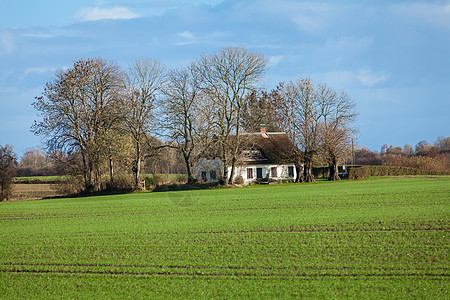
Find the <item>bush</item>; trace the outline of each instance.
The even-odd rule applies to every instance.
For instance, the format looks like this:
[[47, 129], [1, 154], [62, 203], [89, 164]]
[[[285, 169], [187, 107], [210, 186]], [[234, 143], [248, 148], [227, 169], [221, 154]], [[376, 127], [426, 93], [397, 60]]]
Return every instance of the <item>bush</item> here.
[[187, 174], [181, 174], [177, 176], [176, 181], [176, 182], [181, 183], [186, 183], [188, 179]]
[[153, 188], [155, 185], [153, 177], [149, 175], [148, 175], [144, 177], [145, 184], [145, 188], [148, 190]]
[[15, 176], [15, 170], [17, 166], [16, 154], [13, 151], [12, 146], [7, 145], [5, 146], [0, 146], [0, 201], [9, 200], [12, 193], [13, 185], [13, 179]]
[[145, 184], [145, 188], [148, 190], [153, 189], [157, 186], [164, 184], [165, 180], [164, 179], [164, 175], [160, 174], [152, 174], [150, 175], [146, 175], [144, 178]]
[[153, 178], [154, 183], [156, 186], [161, 185], [165, 182], [164, 177], [163, 175], [159, 174], [155, 174], [154, 173]]
[[234, 184], [241, 185], [245, 184], [244, 183], [244, 180], [242, 176], [239, 176], [234, 179]]
[[134, 182], [132, 177], [128, 174], [119, 174], [114, 176], [113, 184], [109, 183], [108, 189], [111, 191], [130, 191], [132, 190], [134, 186]]
[[84, 182], [82, 176], [68, 176], [62, 180], [58, 183], [54, 185], [54, 189], [61, 195], [73, 195], [80, 194], [83, 190], [84, 186]]

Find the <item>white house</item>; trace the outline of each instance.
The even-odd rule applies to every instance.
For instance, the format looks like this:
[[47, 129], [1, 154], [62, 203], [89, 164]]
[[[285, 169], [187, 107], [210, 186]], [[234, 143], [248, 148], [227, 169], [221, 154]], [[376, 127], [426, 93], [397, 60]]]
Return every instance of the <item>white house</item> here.
[[[247, 138], [249, 142], [248, 148], [242, 151], [239, 156], [235, 169], [233, 181], [242, 176], [245, 185], [257, 180], [267, 181], [272, 180], [280, 181], [279, 180], [293, 181], [296, 177], [297, 173], [293, 159], [296, 148], [290, 141], [285, 133], [281, 132], [266, 133], [263, 128], [260, 133], [243, 134], [243, 138]], [[218, 158], [208, 159], [203, 157], [195, 167], [195, 175], [197, 180], [205, 182], [217, 182], [222, 179], [223, 173], [223, 162]], [[228, 174], [231, 174], [231, 167], [228, 167]]]

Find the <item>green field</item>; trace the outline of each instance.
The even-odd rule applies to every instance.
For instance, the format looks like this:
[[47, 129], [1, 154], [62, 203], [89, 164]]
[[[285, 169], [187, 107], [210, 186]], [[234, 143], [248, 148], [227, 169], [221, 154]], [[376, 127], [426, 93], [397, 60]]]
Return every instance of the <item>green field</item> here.
[[0, 203], [0, 294], [2, 298], [191, 298], [332, 298], [418, 298], [449, 299], [449, 256], [450, 176], [429, 176], [425, 177], [381, 178], [358, 181], [324, 182], [313, 184], [290, 184], [224, 189], [133, 194], [109, 196]]
[[65, 178], [65, 176], [30, 176], [28, 177], [15, 177], [14, 179], [14, 183], [23, 183], [34, 182], [43, 183], [52, 182], [56, 182]]

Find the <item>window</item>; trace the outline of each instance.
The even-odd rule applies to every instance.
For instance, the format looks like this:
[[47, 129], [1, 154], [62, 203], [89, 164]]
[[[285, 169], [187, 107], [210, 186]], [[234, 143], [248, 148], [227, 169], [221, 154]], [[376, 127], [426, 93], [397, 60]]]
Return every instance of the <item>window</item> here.
[[276, 178], [277, 176], [277, 167], [272, 167], [271, 170], [271, 176], [272, 178]]
[[253, 168], [247, 168], [247, 179], [253, 179]]
[[288, 166], [288, 176], [290, 177], [294, 177], [294, 167], [292, 166]]
[[207, 175], [206, 171], [201, 171], [201, 180], [204, 182], [206, 182], [206, 173]]
[[210, 173], [210, 178], [211, 180], [215, 180], [217, 178], [216, 175], [216, 171], [215, 170], [211, 170]]

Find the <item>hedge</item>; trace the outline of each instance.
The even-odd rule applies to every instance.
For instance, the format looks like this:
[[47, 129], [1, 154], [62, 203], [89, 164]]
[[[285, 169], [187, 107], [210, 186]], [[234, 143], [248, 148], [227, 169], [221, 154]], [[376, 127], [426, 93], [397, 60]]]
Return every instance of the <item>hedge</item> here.
[[369, 165], [362, 166], [352, 166], [348, 168], [348, 179], [363, 179], [370, 176], [389, 176], [412, 175], [444, 175], [445, 173], [437, 171], [425, 170], [414, 168], [398, 166], [391, 166]]

